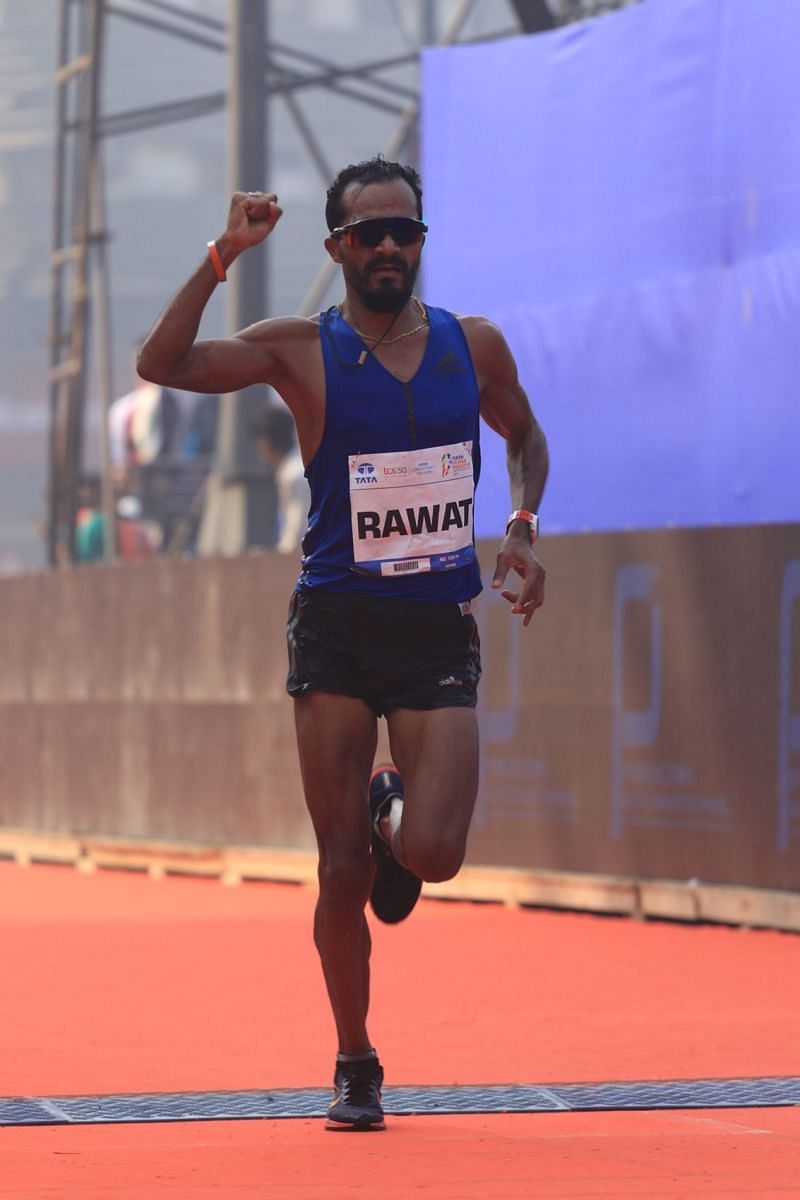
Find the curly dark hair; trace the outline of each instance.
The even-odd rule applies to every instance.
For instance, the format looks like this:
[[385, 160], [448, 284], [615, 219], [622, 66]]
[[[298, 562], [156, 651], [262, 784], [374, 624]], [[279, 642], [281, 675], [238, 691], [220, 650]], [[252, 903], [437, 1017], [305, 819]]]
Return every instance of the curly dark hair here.
[[380, 154], [372, 159], [347, 166], [340, 171], [328, 190], [325, 214], [328, 229], [332, 230], [341, 226], [345, 213], [342, 197], [345, 190], [352, 182], [364, 186], [372, 183], [389, 182], [400, 179], [406, 182], [412, 190], [416, 198], [418, 219], [422, 219], [422, 188], [419, 174], [413, 167], [387, 160]]

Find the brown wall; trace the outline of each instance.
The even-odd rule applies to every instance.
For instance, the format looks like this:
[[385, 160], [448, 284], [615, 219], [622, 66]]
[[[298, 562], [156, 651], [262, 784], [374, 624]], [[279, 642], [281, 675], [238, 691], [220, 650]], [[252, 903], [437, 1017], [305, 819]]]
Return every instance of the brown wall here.
[[[800, 882], [800, 526], [780, 526], [564, 537], [542, 541], [541, 554], [548, 568], [548, 602], [526, 631], [510, 617], [505, 601], [487, 591], [474, 605], [483, 637], [481, 786], [470, 848], [471, 862], [790, 888]], [[297, 566], [275, 554], [227, 560], [163, 561], [135, 566], [87, 567], [0, 582], [0, 825], [37, 829], [219, 843], [312, 847], [313, 840], [301, 799], [290, 702], [284, 693], [284, 619]], [[493, 544], [480, 547], [486, 574], [491, 575]]]
[[274, 554], [234, 559], [171, 561], [113, 567], [89, 566], [5, 581], [0, 586], [0, 824], [61, 831], [115, 833], [140, 837], [297, 846], [313, 846], [301, 798], [290, 703], [283, 690], [286, 658], [283, 634], [286, 609], [297, 567]]

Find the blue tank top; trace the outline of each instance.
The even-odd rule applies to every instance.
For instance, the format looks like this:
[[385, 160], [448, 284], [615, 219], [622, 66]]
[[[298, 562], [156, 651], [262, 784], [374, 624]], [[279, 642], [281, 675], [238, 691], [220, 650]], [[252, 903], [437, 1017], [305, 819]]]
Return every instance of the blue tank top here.
[[480, 471], [479, 419], [479, 391], [468, 346], [458, 318], [443, 309], [427, 308], [430, 324], [425, 352], [419, 369], [410, 382], [400, 382], [371, 354], [362, 367], [356, 364], [366, 345], [335, 307], [320, 315], [320, 332], [326, 387], [324, 432], [318, 449], [305, 471], [311, 493], [308, 528], [302, 544], [302, 566], [298, 589], [319, 588], [430, 602], [464, 602], [481, 591], [480, 573], [473, 542], [460, 552], [459, 566], [388, 578], [363, 574], [355, 566], [350, 501], [351, 456], [368, 456], [471, 442], [473, 481], [477, 484]]

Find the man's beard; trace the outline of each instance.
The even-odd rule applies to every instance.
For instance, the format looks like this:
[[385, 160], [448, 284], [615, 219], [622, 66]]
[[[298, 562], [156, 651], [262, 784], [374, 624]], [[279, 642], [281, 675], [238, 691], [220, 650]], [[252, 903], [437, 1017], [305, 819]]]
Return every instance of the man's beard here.
[[[418, 261], [413, 267], [408, 268], [404, 262], [379, 260], [368, 264], [358, 276], [351, 276], [348, 281], [353, 288], [364, 307], [375, 313], [398, 313], [411, 298], [419, 267]], [[402, 277], [395, 278], [383, 277], [378, 284], [371, 287], [367, 283], [372, 267], [392, 265], [404, 272]]]

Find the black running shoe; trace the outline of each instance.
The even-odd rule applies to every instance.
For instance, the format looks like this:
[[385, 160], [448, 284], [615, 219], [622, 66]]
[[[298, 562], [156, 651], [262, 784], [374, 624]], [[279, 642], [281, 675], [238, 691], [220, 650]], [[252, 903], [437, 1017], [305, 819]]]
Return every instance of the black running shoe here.
[[377, 868], [369, 902], [377, 918], [386, 923], [393, 924], [404, 920], [414, 908], [419, 897], [422, 884], [420, 879], [396, 860], [388, 844], [378, 831], [377, 825], [382, 816], [387, 813], [394, 797], [402, 798], [404, 793], [402, 779], [391, 763], [376, 767], [371, 776], [369, 790], [369, 805], [373, 825], [372, 840], [372, 853]]
[[362, 1131], [383, 1130], [385, 1126], [384, 1115], [381, 1105], [381, 1088], [383, 1081], [383, 1070], [377, 1057], [350, 1063], [337, 1062], [334, 1078], [335, 1097], [327, 1113], [326, 1129], [336, 1131]]

